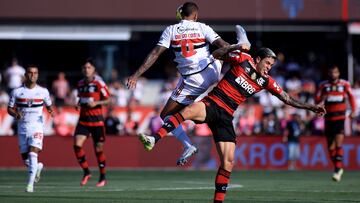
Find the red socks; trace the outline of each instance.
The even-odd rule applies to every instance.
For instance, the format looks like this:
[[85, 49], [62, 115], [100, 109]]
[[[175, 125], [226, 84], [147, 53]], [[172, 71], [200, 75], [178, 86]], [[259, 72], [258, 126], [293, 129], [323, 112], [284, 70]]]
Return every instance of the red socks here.
[[231, 172], [228, 171], [220, 167], [218, 170], [215, 181], [215, 188], [214, 203], [221, 203], [224, 201], [228, 185], [230, 177]]

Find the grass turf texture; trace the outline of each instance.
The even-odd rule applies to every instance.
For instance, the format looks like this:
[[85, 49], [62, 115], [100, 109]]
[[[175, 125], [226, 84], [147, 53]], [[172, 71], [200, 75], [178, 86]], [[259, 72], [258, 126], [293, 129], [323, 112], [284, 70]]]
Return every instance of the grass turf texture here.
[[[81, 170], [45, 170], [41, 180], [35, 187], [35, 193], [25, 193], [27, 174], [25, 170], [0, 170], [0, 203], [9, 203], [15, 202], [22, 203], [31, 202], [38, 203], [49, 202], [53, 203], [62, 202], [82, 202], [91, 203], [95, 202], [146, 203], [150, 202], [159, 203], [199, 203], [212, 202], [214, 183], [215, 171], [144, 171], [112, 170], [108, 171], [108, 185], [102, 188], [96, 188], [95, 185], [98, 178], [97, 172], [93, 169], [93, 175], [88, 184], [80, 188], [79, 183], [82, 176]], [[351, 172], [346, 170], [342, 182], [336, 183], [331, 180], [331, 172], [317, 171], [297, 171], [293, 172], [283, 171], [234, 171], [231, 176], [231, 182], [226, 198], [226, 203], [251, 202], [306, 202], [310, 203], [321, 202], [360, 202], [360, 171]]]

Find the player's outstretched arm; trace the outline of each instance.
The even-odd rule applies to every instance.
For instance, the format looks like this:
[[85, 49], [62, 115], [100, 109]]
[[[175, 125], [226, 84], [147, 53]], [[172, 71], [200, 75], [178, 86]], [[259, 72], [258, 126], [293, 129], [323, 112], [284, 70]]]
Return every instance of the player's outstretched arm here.
[[241, 50], [243, 45], [235, 44], [231, 44], [233, 45], [226, 46], [218, 49], [213, 52], [212, 54], [214, 57], [214, 58], [218, 59], [223, 60], [227, 53], [228, 53], [235, 50]]
[[296, 108], [306, 109], [312, 111], [318, 115], [319, 116], [323, 116], [326, 112], [326, 111], [323, 105], [315, 105], [307, 103], [302, 102], [295, 99], [288, 94], [284, 91], [283, 91], [279, 94], [275, 94], [278, 98], [286, 104], [292, 106]]
[[127, 86], [129, 89], [133, 89], [136, 87], [137, 79], [147, 70], [153, 65], [158, 58], [167, 48], [162, 46], [156, 45], [148, 55], [141, 66], [139, 68], [134, 74], [129, 77], [127, 82]]
[[221, 38], [220, 38], [216, 40], [211, 44], [217, 46], [219, 48], [225, 47], [231, 45], [229, 43], [225, 41]]

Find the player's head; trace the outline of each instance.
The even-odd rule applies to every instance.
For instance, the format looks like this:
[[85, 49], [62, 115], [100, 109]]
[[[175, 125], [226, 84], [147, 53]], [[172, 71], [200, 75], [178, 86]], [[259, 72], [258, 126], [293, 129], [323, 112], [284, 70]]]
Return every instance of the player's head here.
[[96, 71], [93, 59], [89, 58], [85, 61], [85, 63], [82, 67], [82, 71], [84, 76], [87, 78], [93, 78], [91, 77], [95, 76]]
[[192, 20], [196, 21], [198, 17], [198, 11], [199, 9], [197, 5], [193, 2], [187, 2], [185, 3], [179, 7], [178, 8], [176, 14], [178, 20], [186, 19], [187, 20]]
[[276, 55], [271, 49], [267, 48], [261, 48], [256, 52], [255, 57], [256, 67], [259, 73], [264, 77], [268, 77], [268, 74], [269, 72], [276, 60]]
[[330, 67], [328, 71], [328, 74], [331, 81], [335, 81], [339, 79], [340, 75], [340, 71], [337, 65], [334, 65]]
[[28, 84], [36, 84], [38, 79], [39, 72], [38, 71], [38, 67], [34, 65], [30, 65], [26, 68], [25, 77], [25, 82]]

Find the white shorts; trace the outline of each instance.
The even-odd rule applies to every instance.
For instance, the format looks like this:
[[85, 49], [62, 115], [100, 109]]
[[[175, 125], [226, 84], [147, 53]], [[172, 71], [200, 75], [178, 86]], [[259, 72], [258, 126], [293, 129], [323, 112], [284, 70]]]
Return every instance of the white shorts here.
[[171, 99], [179, 103], [184, 105], [188, 105], [194, 102], [196, 98], [208, 90], [208, 88], [219, 81], [220, 77], [222, 64], [219, 60], [215, 60], [215, 61], [207, 65], [207, 67], [202, 71], [198, 73], [187, 76], [182, 76], [179, 80], [177, 86], [173, 92], [172, 91]]
[[18, 127], [18, 139], [19, 143], [20, 153], [25, 153], [29, 151], [29, 146], [35, 147], [41, 150], [42, 150], [43, 142], [43, 135], [44, 129], [43, 125], [35, 124], [20, 124], [19, 122]]

